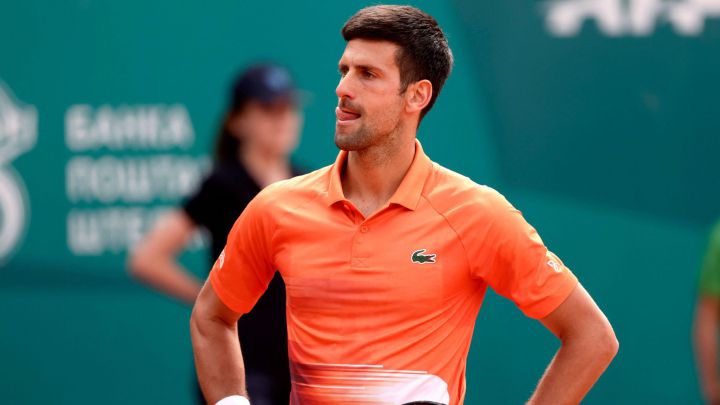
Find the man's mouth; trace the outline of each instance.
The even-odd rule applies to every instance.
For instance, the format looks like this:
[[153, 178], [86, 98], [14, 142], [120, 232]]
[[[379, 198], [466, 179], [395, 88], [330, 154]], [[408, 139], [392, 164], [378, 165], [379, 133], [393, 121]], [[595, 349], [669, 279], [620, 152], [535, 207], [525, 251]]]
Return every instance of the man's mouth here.
[[354, 111], [346, 109], [347, 108], [336, 107], [336, 117], [338, 122], [347, 122], [352, 121], [360, 117], [362, 115]]

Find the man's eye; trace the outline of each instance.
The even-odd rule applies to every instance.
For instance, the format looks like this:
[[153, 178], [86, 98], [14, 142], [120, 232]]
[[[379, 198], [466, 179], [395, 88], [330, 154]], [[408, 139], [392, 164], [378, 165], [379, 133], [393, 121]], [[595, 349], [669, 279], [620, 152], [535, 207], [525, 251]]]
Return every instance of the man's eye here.
[[374, 74], [369, 71], [363, 71], [363, 77], [368, 78], [374, 78], [375, 76]]

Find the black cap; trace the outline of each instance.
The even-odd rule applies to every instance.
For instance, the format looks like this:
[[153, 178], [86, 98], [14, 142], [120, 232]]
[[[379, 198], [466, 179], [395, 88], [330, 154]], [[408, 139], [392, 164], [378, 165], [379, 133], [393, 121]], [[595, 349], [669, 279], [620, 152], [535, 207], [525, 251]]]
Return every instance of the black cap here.
[[270, 104], [282, 100], [287, 100], [291, 102], [297, 102], [297, 90], [288, 71], [280, 66], [268, 64], [250, 66], [237, 79], [233, 87], [232, 100], [232, 106], [238, 108], [248, 101], [255, 100], [265, 104]]

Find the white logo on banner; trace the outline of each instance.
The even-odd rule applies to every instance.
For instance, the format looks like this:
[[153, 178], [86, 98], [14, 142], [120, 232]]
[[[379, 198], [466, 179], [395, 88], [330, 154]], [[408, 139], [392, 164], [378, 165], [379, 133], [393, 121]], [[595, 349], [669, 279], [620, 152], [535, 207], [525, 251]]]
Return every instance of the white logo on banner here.
[[600, 32], [608, 36], [647, 36], [652, 34], [659, 23], [669, 23], [679, 35], [688, 36], [697, 36], [703, 31], [706, 19], [720, 18], [720, 0], [562, 0], [551, 0], [542, 5], [547, 29], [551, 34], [561, 37], [570, 37], [578, 35], [585, 20], [594, 20]]
[[21, 178], [11, 166], [12, 161], [20, 155], [27, 152], [34, 147], [37, 137], [37, 111], [35, 107], [30, 105], [24, 105], [16, 99], [8, 87], [0, 81], [0, 263], [6, 261], [21, 239], [27, 221], [28, 207], [24, 185]]

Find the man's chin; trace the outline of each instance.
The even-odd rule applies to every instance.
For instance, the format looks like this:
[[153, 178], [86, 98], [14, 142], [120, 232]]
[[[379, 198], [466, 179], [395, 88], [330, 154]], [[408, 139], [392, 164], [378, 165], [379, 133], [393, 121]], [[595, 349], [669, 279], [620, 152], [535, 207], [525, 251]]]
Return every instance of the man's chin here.
[[354, 138], [354, 134], [344, 133], [336, 130], [335, 135], [335, 143], [337, 147], [341, 150], [346, 151], [354, 151], [359, 149], [358, 144]]
[[352, 151], [356, 149], [351, 145], [346, 142], [343, 142], [336, 134], [335, 140], [335, 144], [338, 148], [339, 149], [345, 151]]

